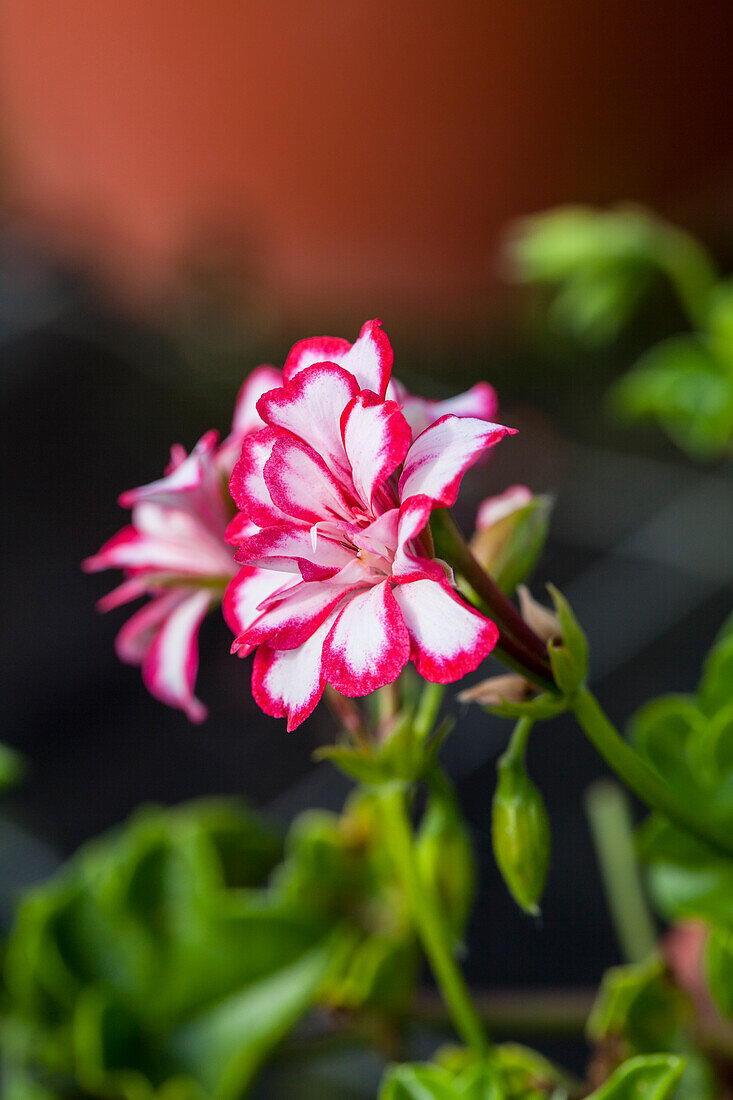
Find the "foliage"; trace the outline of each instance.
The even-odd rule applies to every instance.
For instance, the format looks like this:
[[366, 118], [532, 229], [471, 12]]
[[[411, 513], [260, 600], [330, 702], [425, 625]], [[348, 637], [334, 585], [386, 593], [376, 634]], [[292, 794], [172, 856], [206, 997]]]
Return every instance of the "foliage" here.
[[155, 1095], [182, 1097], [239, 1097], [274, 1047], [313, 1003], [394, 1013], [404, 1005], [415, 971], [414, 943], [396, 885], [385, 872], [376, 816], [361, 798], [351, 803], [344, 815], [308, 814], [297, 821], [286, 840], [285, 853], [272, 830], [238, 804], [221, 801], [200, 802], [170, 810], [152, 808], [139, 812], [124, 827], [83, 848], [55, 877], [24, 898], [8, 947], [6, 971], [8, 1007], [2, 1028], [6, 1096], [13, 1099], [78, 1091], [138, 1100]]
[[553, 288], [554, 294], [549, 307], [551, 322], [589, 344], [601, 344], [616, 338], [637, 309], [647, 287], [660, 274], [672, 283], [693, 330], [690, 334], [675, 335], [646, 351], [627, 375], [612, 389], [612, 408], [629, 419], [654, 418], [675, 443], [694, 458], [712, 459], [730, 450], [733, 439], [733, 282], [719, 280], [710, 256], [692, 237], [640, 208], [622, 206], [607, 211], [581, 207], [565, 207], [519, 222], [508, 246], [514, 274], [521, 280]]

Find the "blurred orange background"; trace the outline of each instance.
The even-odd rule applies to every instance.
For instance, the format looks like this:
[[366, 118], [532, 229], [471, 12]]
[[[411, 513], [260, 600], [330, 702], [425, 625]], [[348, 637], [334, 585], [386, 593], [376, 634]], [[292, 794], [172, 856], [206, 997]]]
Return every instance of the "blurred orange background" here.
[[164, 295], [198, 265], [218, 264], [246, 295], [254, 284], [290, 318], [357, 308], [364, 316], [390, 308], [412, 316], [467, 319], [484, 309], [494, 279], [499, 232], [511, 217], [558, 202], [638, 199], [664, 207], [712, 185], [731, 160], [731, 5], [713, 0], [659, 5], [630, 0], [594, 5], [578, 0], [500, 4], [486, 1], [288, 0], [266, 4], [236, 0], [4, 0], [0, 44], [0, 99], [5, 211], [23, 217], [63, 254], [143, 303]]

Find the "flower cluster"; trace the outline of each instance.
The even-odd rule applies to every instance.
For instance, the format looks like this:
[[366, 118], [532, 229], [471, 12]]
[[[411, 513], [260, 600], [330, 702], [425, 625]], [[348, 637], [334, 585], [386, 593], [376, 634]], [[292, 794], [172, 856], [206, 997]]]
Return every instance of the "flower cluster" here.
[[[197, 631], [206, 612], [223, 598], [223, 614], [236, 637], [232, 649], [242, 657], [254, 652], [253, 693], [262, 710], [296, 727], [310, 714], [328, 683], [343, 695], [362, 696], [394, 681], [410, 659], [424, 678], [442, 683], [456, 680], [475, 668], [497, 643], [497, 626], [465, 603], [456, 593], [450, 568], [434, 557], [429, 525], [432, 509], [452, 506], [467, 468], [512, 430], [492, 422], [497, 398], [485, 382], [448, 402], [430, 402], [413, 396], [391, 375], [393, 351], [378, 321], [367, 321], [355, 343], [328, 337], [300, 341], [290, 352], [282, 372], [270, 367], [257, 368], [240, 392], [231, 435], [218, 447], [216, 433], [207, 433], [188, 456], [177, 446], [164, 479], [122, 496], [121, 503], [133, 508], [132, 523], [85, 563], [87, 569], [124, 568], [127, 580], [101, 603], [105, 609], [146, 594], [153, 598], [125, 624], [116, 641], [120, 658], [142, 666], [144, 680], [154, 695], [200, 721], [206, 711], [193, 694], [197, 663]], [[231, 471], [230, 495], [239, 510], [235, 516], [225, 483]]]

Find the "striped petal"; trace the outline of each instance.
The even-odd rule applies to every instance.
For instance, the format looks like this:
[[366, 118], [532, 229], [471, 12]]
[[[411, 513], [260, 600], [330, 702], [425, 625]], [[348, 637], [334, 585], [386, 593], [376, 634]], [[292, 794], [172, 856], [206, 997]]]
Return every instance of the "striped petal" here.
[[353, 554], [340, 543], [319, 532], [318, 527], [303, 527], [291, 526], [266, 528], [243, 540], [235, 556], [236, 562], [283, 571], [300, 572], [304, 580], [313, 581], [332, 577], [352, 559]]
[[259, 413], [267, 424], [288, 430], [311, 446], [324, 460], [332, 472], [343, 475], [349, 469], [339, 426], [343, 410], [358, 391], [358, 386], [353, 376], [341, 367], [331, 364], [318, 364], [301, 370], [287, 385], [264, 394], [258, 404]]
[[403, 461], [412, 441], [411, 431], [397, 404], [391, 401], [383, 401], [374, 393], [362, 391], [350, 401], [343, 411], [341, 430], [346, 451], [351, 467], [353, 484], [365, 507], [370, 510], [376, 490], [397, 468]]
[[292, 731], [306, 719], [320, 700], [325, 684], [322, 656], [323, 644], [336, 616], [336, 611], [329, 616], [304, 644], [293, 650], [274, 650], [265, 645], [259, 647], [254, 659], [252, 677], [252, 689], [255, 700], [264, 712], [275, 718], [287, 717], [287, 730]]
[[312, 635], [331, 612], [354, 587], [321, 581], [309, 582], [304, 581], [287, 588], [280, 599], [277, 595], [262, 602], [263, 606], [262, 613], [236, 640], [235, 645], [254, 646], [266, 643], [272, 649], [293, 649], [299, 647]]
[[401, 610], [411, 641], [411, 656], [420, 675], [432, 682], [445, 683], [457, 680], [475, 669], [494, 647], [498, 639], [498, 629], [494, 623], [470, 608], [453, 592], [446, 580], [417, 578], [394, 587], [394, 597]]
[[302, 370], [317, 363], [330, 362], [342, 367], [354, 376], [360, 389], [368, 389], [384, 398], [389, 381], [393, 362], [393, 352], [390, 342], [382, 330], [380, 321], [373, 320], [365, 323], [356, 341], [353, 345], [344, 340], [331, 337], [319, 337], [303, 340], [295, 344], [288, 356], [283, 372], [286, 383]]
[[[224, 595], [222, 609], [225, 620], [235, 636], [232, 651], [243, 657], [251, 653], [254, 647], [238, 640], [257, 620], [262, 614], [261, 604], [272, 596], [278, 591], [285, 590], [289, 582], [283, 575], [272, 570], [261, 569], [245, 566], [229, 584]], [[299, 583], [294, 577], [290, 580], [293, 585]]]
[[353, 512], [342, 487], [328, 468], [322, 458], [310, 447], [300, 440], [279, 429], [268, 429], [278, 433], [264, 468], [264, 482], [274, 507], [283, 514], [312, 525], [327, 519], [350, 519]]
[[282, 385], [282, 371], [270, 365], [263, 365], [252, 371], [242, 385], [236, 400], [231, 432], [218, 449], [216, 457], [217, 463], [225, 476], [229, 476], [240, 454], [242, 443], [245, 437], [261, 429], [264, 425], [256, 406], [261, 396], [266, 392]]
[[407, 455], [399, 485], [400, 498], [403, 502], [413, 496], [426, 496], [435, 506], [450, 507], [455, 503], [461, 480], [466, 470], [485, 452], [507, 435], [515, 434], [515, 430], [478, 419], [447, 415], [425, 430], [413, 443]]
[[191, 722], [199, 723], [207, 717], [207, 709], [193, 694], [198, 667], [198, 632], [202, 621], [210, 606], [211, 598], [209, 592], [198, 590], [180, 600], [167, 616], [156, 633], [142, 663], [143, 680], [150, 693], [166, 704], [183, 710]]
[[276, 442], [280, 434], [278, 429], [267, 427], [244, 440], [239, 460], [235, 464], [230, 482], [230, 493], [244, 519], [248, 519], [259, 527], [265, 527], [277, 524], [290, 522], [289, 517], [273, 503], [264, 478], [264, 468], [271, 456]]
[[353, 596], [339, 613], [324, 643], [323, 656], [325, 678], [342, 694], [349, 696], [364, 696], [395, 680], [410, 657], [410, 640], [400, 611], [391, 590], [390, 583], [386, 581]]

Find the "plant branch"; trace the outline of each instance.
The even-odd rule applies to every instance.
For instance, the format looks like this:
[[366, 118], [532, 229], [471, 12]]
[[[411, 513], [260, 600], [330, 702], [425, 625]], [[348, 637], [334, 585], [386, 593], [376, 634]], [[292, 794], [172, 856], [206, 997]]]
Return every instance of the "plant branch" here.
[[479, 1054], [485, 1054], [489, 1045], [484, 1027], [474, 1005], [463, 975], [455, 959], [451, 945], [452, 938], [431, 890], [424, 883], [415, 854], [413, 833], [407, 810], [405, 789], [401, 786], [392, 786], [382, 792], [382, 804], [387, 821], [386, 838], [408, 899], [413, 919], [426, 954], [456, 1030], [463, 1040]]
[[699, 816], [687, 802], [678, 798], [670, 787], [620, 735], [587, 688], [581, 688], [570, 702], [570, 706], [587, 737], [612, 769], [632, 792], [638, 796], [645, 804], [729, 859], [733, 857], [733, 837], [728, 830], [718, 828], [714, 823]]

